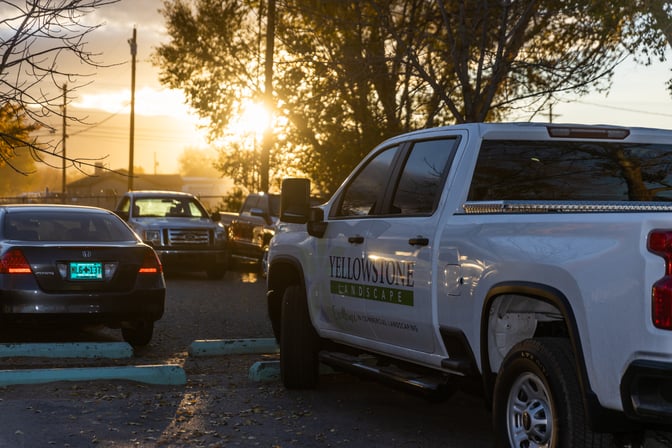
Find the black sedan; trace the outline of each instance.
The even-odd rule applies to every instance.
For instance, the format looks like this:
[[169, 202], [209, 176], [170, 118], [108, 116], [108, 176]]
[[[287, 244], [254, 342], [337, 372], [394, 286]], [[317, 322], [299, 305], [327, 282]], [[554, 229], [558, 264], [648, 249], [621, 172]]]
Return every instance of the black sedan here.
[[165, 287], [162, 265], [153, 249], [141, 241], [135, 233], [114, 213], [100, 208], [58, 205], [0, 205], [0, 320], [11, 322], [101, 324], [114, 328], [121, 328], [123, 339], [134, 346], [148, 345], [152, 337], [154, 322], [162, 317], [164, 311]]

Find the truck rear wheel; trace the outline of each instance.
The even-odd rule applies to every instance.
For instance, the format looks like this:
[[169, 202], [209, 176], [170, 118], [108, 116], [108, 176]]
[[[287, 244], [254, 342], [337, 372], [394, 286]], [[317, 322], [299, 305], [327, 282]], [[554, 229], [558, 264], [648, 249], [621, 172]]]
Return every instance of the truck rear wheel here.
[[557, 338], [526, 339], [513, 347], [503, 362], [495, 384], [493, 411], [494, 425], [499, 446], [517, 448], [547, 447], [568, 448], [599, 447], [613, 447], [613, 437], [609, 434], [595, 433], [589, 428], [585, 414], [573, 357], [568, 340]]
[[280, 362], [281, 377], [285, 387], [292, 389], [308, 389], [316, 387], [319, 375], [319, 364], [318, 355], [320, 343], [319, 337], [311, 323], [305, 291], [303, 287], [295, 285], [287, 288], [283, 294], [281, 313]]

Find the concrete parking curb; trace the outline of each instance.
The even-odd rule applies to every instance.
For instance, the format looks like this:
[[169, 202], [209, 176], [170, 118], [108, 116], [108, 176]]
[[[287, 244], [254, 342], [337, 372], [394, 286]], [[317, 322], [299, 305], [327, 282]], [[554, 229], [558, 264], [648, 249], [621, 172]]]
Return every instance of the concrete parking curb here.
[[[151, 384], [170, 385], [185, 385], [187, 380], [185, 370], [179, 365], [151, 365], [147, 366], [132, 366], [46, 369], [10, 370], [0, 370], [0, 387], [9, 385], [34, 384], [62, 381], [125, 380]], [[129, 358], [133, 356], [133, 349], [128, 343], [21, 343], [19, 344], [0, 344], [0, 358], [17, 357], [82, 358]], [[250, 339], [194, 340], [188, 349], [190, 357], [207, 356], [249, 354], [272, 354], [280, 351], [274, 338]], [[250, 378], [255, 381], [271, 381], [279, 378], [279, 362], [256, 362], [250, 369]]]
[[248, 372], [248, 377], [251, 381], [260, 382], [266, 382], [275, 381], [280, 378], [280, 365], [279, 361], [260, 361], [253, 363]]
[[260, 338], [258, 339], [234, 339], [212, 340], [199, 340], [193, 341], [189, 348], [189, 355], [194, 357], [203, 356], [231, 355], [240, 354], [265, 354], [278, 353], [279, 349], [274, 338]]
[[43, 369], [21, 370], [0, 370], [0, 386], [28, 384], [37, 384], [64, 381], [118, 380], [125, 380], [157, 385], [186, 385], [186, 374], [182, 367], [175, 365], [146, 365], [144, 366], [102, 367], [86, 368]]
[[114, 342], [107, 343], [30, 343], [0, 344], [0, 358], [15, 357], [36, 357], [59, 358], [109, 358], [113, 359], [130, 358], [133, 354], [133, 349], [128, 343]]

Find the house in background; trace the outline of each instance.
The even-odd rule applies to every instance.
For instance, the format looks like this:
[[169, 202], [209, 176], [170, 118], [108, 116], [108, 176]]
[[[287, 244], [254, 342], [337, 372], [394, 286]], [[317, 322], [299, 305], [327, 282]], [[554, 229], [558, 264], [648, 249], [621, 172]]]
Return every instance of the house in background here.
[[185, 177], [182, 178], [183, 182], [182, 191], [190, 193], [200, 198], [206, 207], [213, 209], [222, 201], [223, 197], [231, 193], [234, 186], [233, 180], [229, 179], [206, 177]]
[[[128, 170], [107, 171], [97, 166], [94, 174], [66, 184], [66, 191], [69, 202], [74, 204], [91, 205], [111, 209], [115, 208], [118, 200], [128, 189]], [[213, 207], [221, 201], [233, 184], [219, 178], [197, 178], [183, 177], [178, 174], [136, 174], [133, 180], [133, 190], [142, 190], [185, 191], [201, 197], [207, 207]]]
[[[109, 171], [96, 170], [95, 175], [87, 176], [67, 184], [66, 191], [69, 196], [84, 196], [121, 195], [127, 191], [128, 187], [128, 175], [126, 170], [120, 170], [115, 172]], [[144, 174], [134, 175], [133, 184], [133, 190], [162, 190], [181, 191], [183, 185], [182, 176], [175, 174], [158, 174], [154, 175]]]

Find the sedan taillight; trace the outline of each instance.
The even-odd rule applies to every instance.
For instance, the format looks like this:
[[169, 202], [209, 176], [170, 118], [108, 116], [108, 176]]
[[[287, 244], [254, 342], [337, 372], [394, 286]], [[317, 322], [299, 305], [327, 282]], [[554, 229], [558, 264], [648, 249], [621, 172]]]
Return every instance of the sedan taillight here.
[[154, 274], [162, 272], [162, 265], [156, 253], [152, 251], [148, 251], [145, 256], [143, 263], [140, 267], [138, 273], [150, 273]]
[[0, 260], [0, 273], [9, 274], [28, 274], [33, 273], [21, 250], [17, 249], [11, 249], [4, 254]]

